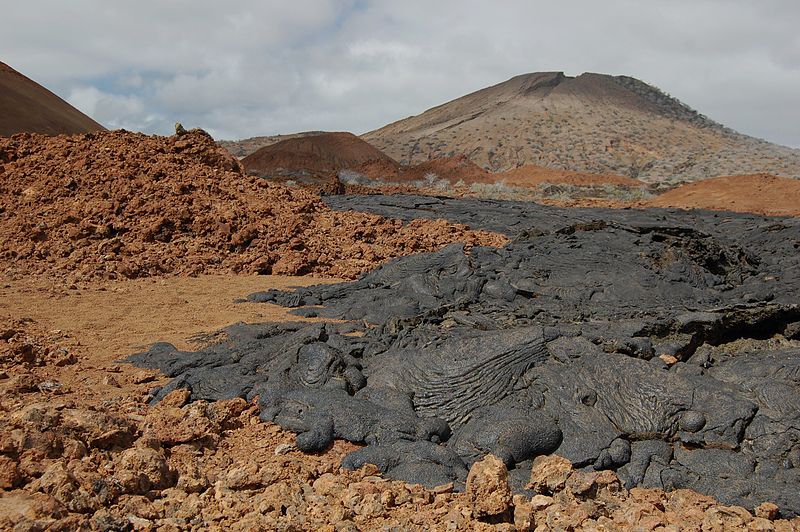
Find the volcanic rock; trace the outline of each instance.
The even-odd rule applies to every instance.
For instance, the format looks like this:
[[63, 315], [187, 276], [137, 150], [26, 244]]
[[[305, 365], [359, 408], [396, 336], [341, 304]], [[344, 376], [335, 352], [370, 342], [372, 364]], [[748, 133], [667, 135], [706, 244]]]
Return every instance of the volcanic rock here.
[[508, 482], [508, 472], [502, 461], [493, 455], [488, 455], [480, 461], [475, 463], [470, 470], [466, 484], [466, 494], [473, 507], [476, 517], [482, 517], [498, 515], [507, 512], [511, 506], [512, 494]]
[[352, 278], [397, 255], [436, 249], [455, 241], [477, 244], [504, 244], [504, 237], [468, 231], [466, 227], [440, 221], [405, 224], [370, 215], [333, 213], [315, 195], [302, 190], [269, 183], [260, 178], [244, 175], [238, 162], [198, 129], [181, 136], [160, 137], [117, 131], [53, 138], [36, 135], [20, 135], [0, 140], [0, 152], [6, 161], [0, 182], [0, 266], [12, 274], [48, 273], [74, 280], [93, 278], [132, 278], [165, 275], [194, 275], [205, 272], [266, 273], [295, 275], [314, 274]]
[[[550, 494], [556, 491], [563, 489], [572, 471], [572, 463], [568, 460], [562, 457], [555, 455], [550, 456], [541, 456], [536, 458], [532, 465], [530, 481], [527, 487], [537, 493]], [[581, 486], [576, 492], [581, 493], [588, 490]]]
[[[297, 447], [310, 452], [328, 448], [337, 437], [368, 445], [342, 460], [350, 470], [372, 463], [389, 477], [436, 486], [450, 482], [462, 490], [470, 466], [488, 453], [497, 453], [509, 468], [509, 482], [517, 493], [524, 492], [535, 456], [555, 452], [576, 467], [600, 473], [573, 479], [576, 493], [609, 492], [620, 489], [602, 475], [614, 469], [625, 485], [677, 490], [687, 487], [749, 509], [771, 500], [788, 516], [800, 512], [796, 489], [798, 469], [793, 460], [800, 438], [795, 374], [800, 363], [800, 345], [784, 336], [799, 321], [800, 265], [795, 247], [800, 240], [800, 220], [727, 213], [666, 211], [570, 210], [522, 203], [399, 196], [326, 198], [334, 208], [364, 210], [399, 218], [442, 217], [490, 230], [504, 227], [513, 240], [503, 248], [450, 246], [440, 251], [397, 259], [351, 283], [252, 294], [249, 299], [293, 307], [296, 314], [349, 321], [345, 323], [238, 325], [226, 329], [226, 340], [197, 352], [181, 352], [164, 343], [131, 358], [135, 364], [159, 369], [174, 380], [153, 395], [155, 402], [179, 387], [189, 390], [191, 400], [258, 399], [263, 420], [275, 422], [297, 434]], [[575, 514], [596, 520], [598, 509], [578, 501]], [[669, 366], [659, 357], [669, 344], [676, 362]]]

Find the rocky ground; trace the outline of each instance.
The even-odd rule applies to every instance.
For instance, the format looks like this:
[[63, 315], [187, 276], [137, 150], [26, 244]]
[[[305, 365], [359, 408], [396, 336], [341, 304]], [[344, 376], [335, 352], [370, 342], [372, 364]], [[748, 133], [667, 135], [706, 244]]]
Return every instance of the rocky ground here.
[[[186, 403], [189, 394], [176, 391], [156, 406], [148, 406], [149, 389], [161, 381], [157, 374], [114, 362], [99, 338], [83, 343], [78, 333], [47, 328], [72, 300], [53, 303], [50, 317], [41, 311], [42, 322], [4, 317], [0, 323], [0, 398], [0, 528], [12, 530], [373, 530], [406, 529], [445, 530], [653, 529], [672, 530], [794, 530], [800, 522], [780, 520], [773, 505], [765, 504], [752, 513], [740, 507], [720, 505], [712, 499], [684, 489], [669, 493], [638, 488], [627, 491], [612, 472], [588, 473], [574, 471], [568, 461], [555, 456], [537, 459], [528, 481], [535, 496], [513, 495], [508, 484], [508, 473], [503, 462], [491, 456], [473, 466], [464, 493], [454, 493], [452, 484], [429, 489], [385, 479], [369, 466], [353, 472], [339, 469], [341, 458], [358, 447], [340, 440], [323, 453], [305, 454], [295, 448], [293, 435], [259, 419], [256, 405], [240, 400]], [[112, 287], [137, 293], [128, 283], [106, 285], [92, 294], [99, 308]], [[162, 302], [174, 296], [169, 283], [160, 289]], [[198, 325], [175, 323], [188, 336]], [[124, 335], [130, 324], [121, 323], [116, 334]]]
[[752, 509], [765, 501], [776, 502], [787, 515], [797, 515], [800, 501], [793, 489], [800, 477], [797, 389], [800, 317], [796, 299], [800, 284], [797, 256], [800, 234], [797, 220], [702, 212], [555, 209], [528, 204], [406, 196], [339, 196], [326, 199], [335, 208], [365, 210], [392, 217], [442, 216], [488, 230], [506, 229], [514, 238], [505, 248], [475, 248], [467, 255], [459, 246], [396, 260], [350, 283], [289, 291], [268, 291], [251, 295], [252, 301], [273, 302], [296, 308], [295, 315], [346, 319], [349, 323], [306, 326], [291, 324], [229, 328], [226, 341], [197, 353], [182, 352], [162, 344], [134, 358], [141, 367], [156, 367], [175, 379], [156, 396], [187, 388], [196, 401], [260, 396], [261, 416], [298, 433], [297, 446], [309, 452], [324, 449], [336, 437], [370, 446], [347, 457], [345, 465], [354, 469], [371, 462], [393, 478], [434, 486], [452, 481], [460, 487], [470, 466], [487, 452], [501, 457], [512, 470], [515, 490], [520, 490], [533, 457], [554, 452], [589, 470], [616, 470], [628, 487], [691, 488]]
[[193, 131], [181, 136], [160, 137], [117, 131], [68, 136], [17, 135], [0, 141], [0, 269], [17, 275], [61, 271], [73, 281], [94, 278], [134, 278], [161, 275], [195, 275], [201, 273], [286, 274], [291, 275], [314, 274], [351, 278], [395, 256], [443, 247], [450, 242], [499, 244], [505, 241], [503, 236], [472, 232], [468, 228], [441, 221], [406, 224], [366, 214], [347, 215], [333, 212], [322, 204], [318, 195], [244, 175], [239, 163], [202, 131]]
[[[447, 221], [405, 219], [403, 210], [384, 204], [385, 215], [333, 209], [311, 192], [245, 177], [235, 159], [217, 150], [207, 135], [197, 131], [174, 137], [155, 137], [119, 132], [55, 138], [24, 135], [0, 139], [0, 267], [0, 530], [393, 530], [546, 530], [550, 529], [791, 530], [800, 528], [799, 521], [782, 519], [779, 508], [769, 502], [747, 510], [687, 490], [627, 489], [613, 471], [578, 471], [557, 455], [536, 458], [527, 470], [507, 469], [507, 456], [488, 456], [473, 463], [463, 482], [445, 482], [427, 487], [389, 478], [369, 464], [352, 471], [340, 467], [343, 459], [363, 446], [337, 439], [320, 452], [300, 452], [295, 435], [266, 420], [258, 397], [205, 401], [180, 388], [153, 404], [152, 399], [170, 381], [157, 371], [137, 368], [121, 360], [161, 340], [188, 352], [223, 345], [229, 334], [219, 330], [233, 322], [315, 322], [344, 327], [337, 319], [290, 316], [287, 309], [268, 304], [233, 303], [250, 292], [289, 289], [354, 277], [400, 255], [439, 249], [450, 243], [503, 245], [513, 218], [513, 204], [504, 224], [483, 223], [481, 213], [443, 216], [486, 228], [481, 232]], [[332, 279], [244, 275], [255, 273], [312, 273]]]

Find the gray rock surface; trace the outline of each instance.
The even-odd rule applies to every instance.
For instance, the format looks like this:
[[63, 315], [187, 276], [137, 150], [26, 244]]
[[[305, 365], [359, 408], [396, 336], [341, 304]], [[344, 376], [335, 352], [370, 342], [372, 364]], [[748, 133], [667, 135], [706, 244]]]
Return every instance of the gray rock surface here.
[[326, 197], [331, 207], [357, 209], [408, 220], [417, 217], [444, 218], [478, 228], [505, 231], [514, 240], [503, 249], [449, 247], [437, 252], [397, 259], [351, 283], [251, 294], [249, 300], [292, 306], [296, 315], [334, 318], [347, 323], [233, 325], [225, 342], [194, 353], [182, 353], [163, 343], [130, 358], [135, 364], [159, 368], [175, 380], [153, 394], [156, 401], [175, 388], [189, 388], [192, 399], [259, 398], [263, 417], [297, 433], [299, 447], [310, 452], [326, 448], [335, 437], [369, 445], [344, 459], [346, 468], [372, 462], [391, 477], [433, 485], [452, 481], [462, 487], [469, 466], [489, 452], [503, 459], [515, 480], [535, 456], [554, 452], [587, 469], [615, 469], [628, 487], [691, 488], [752, 509], [765, 500], [775, 501], [786, 516], [800, 514], [800, 328], [800, 221], [729, 213], [580, 209], [568, 210], [523, 203], [393, 196]]

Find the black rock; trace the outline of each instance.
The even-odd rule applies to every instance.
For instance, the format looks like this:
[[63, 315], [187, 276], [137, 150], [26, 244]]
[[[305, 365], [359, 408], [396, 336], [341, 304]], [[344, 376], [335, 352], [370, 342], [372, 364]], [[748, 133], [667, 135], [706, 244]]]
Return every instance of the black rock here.
[[324, 199], [333, 208], [362, 210], [400, 219], [439, 218], [508, 234], [514, 240], [503, 249], [477, 247], [466, 253], [461, 245], [395, 260], [353, 282], [250, 295], [249, 299], [295, 307], [294, 313], [346, 320], [350, 323], [239, 325], [229, 327], [226, 341], [195, 353], [182, 353], [162, 343], [130, 359], [136, 364], [160, 369], [175, 380], [155, 395], [155, 401], [176, 387], [189, 388], [192, 399], [259, 398], [263, 417], [297, 433], [301, 450], [323, 450], [336, 437], [369, 445], [344, 459], [347, 468], [373, 462], [388, 476], [431, 486], [451, 481], [462, 485], [468, 466], [489, 451], [506, 461], [516, 485], [524, 485], [525, 470], [537, 454], [556, 452], [580, 467], [616, 470], [628, 487], [691, 488], [751, 509], [767, 499], [778, 503], [784, 516], [800, 514], [800, 343], [797, 339], [800, 320], [800, 221], [727, 213], [552, 208], [529, 203], [394, 196], [329, 196]]

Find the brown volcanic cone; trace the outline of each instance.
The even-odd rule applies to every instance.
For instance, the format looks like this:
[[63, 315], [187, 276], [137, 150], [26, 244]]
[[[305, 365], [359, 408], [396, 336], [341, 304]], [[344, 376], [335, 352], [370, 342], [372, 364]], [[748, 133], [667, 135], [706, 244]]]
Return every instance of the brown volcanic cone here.
[[327, 175], [343, 169], [352, 169], [370, 161], [393, 165], [398, 164], [379, 150], [351, 133], [343, 132], [333, 132], [287, 139], [262, 148], [243, 159], [242, 163], [248, 172], [264, 176], [286, 176], [295, 173], [302, 175]]
[[48, 273], [75, 279], [99, 278], [131, 278], [164, 275], [232, 272], [237, 273], [312, 274], [352, 278], [395, 256], [438, 249], [452, 242], [471, 244], [503, 244], [506, 238], [442, 221], [417, 221], [406, 224], [369, 214], [331, 212], [316, 195], [296, 187], [286, 187], [244, 174], [238, 162], [203, 131], [192, 131], [182, 136], [162, 137], [116, 131], [72, 136], [47, 137], [28, 133], [0, 139], [0, 270], [13, 274]]
[[685, 185], [665, 193], [650, 201], [647, 206], [658, 207], [674, 207], [686, 209], [700, 209], [723, 210], [780, 216], [800, 216], [800, 181], [766, 174], [756, 174], [718, 177]]
[[772, 174], [800, 178], [800, 150], [780, 146], [738, 133], [709, 119], [658, 89], [632, 77], [585, 73], [574, 78], [559, 72], [542, 72], [522, 75], [432, 108], [418, 115], [403, 119], [366, 134], [362, 138], [403, 164], [412, 165], [434, 158], [464, 154], [478, 165], [493, 172], [502, 172], [527, 164], [572, 171], [629, 176], [648, 183], [675, 183], [737, 173], [768, 172]]
[[50, 91], [0, 61], [0, 136], [7, 136], [24, 132], [41, 133], [50, 135], [83, 133], [105, 129], [102, 126]]

